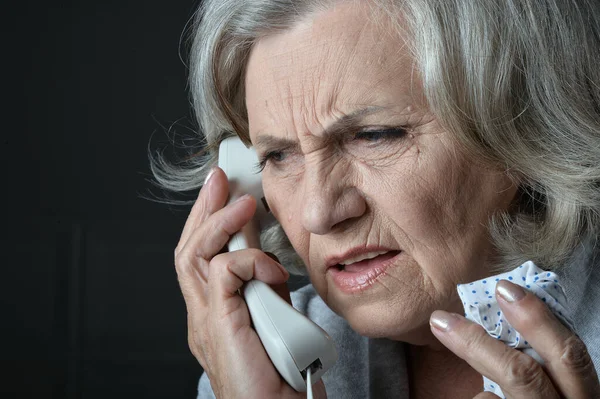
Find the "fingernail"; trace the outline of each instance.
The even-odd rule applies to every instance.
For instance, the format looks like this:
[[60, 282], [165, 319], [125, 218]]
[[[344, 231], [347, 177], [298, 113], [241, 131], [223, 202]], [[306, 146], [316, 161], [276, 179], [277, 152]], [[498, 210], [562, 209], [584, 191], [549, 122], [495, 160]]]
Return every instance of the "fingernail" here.
[[282, 274], [286, 280], [288, 279], [290, 275], [286, 268], [281, 264], [276, 256], [270, 252], [265, 252], [266, 255], [274, 261], [280, 270]]
[[289, 277], [289, 272], [285, 268], [280, 262], [277, 256], [271, 252], [265, 251], [265, 254], [275, 261], [280, 268], [282, 272], [286, 278]]
[[203, 185], [206, 185], [209, 181], [212, 176], [213, 176], [215, 171], [216, 171], [216, 167], [212, 167], [206, 177], [204, 181]]
[[439, 331], [446, 332], [451, 331], [459, 319], [455, 314], [439, 310], [432, 313], [430, 320], [430, 325]]
[[278, 257], [274, 254], [271, 252], [265, 251], [265, 254], [278, 263], [280, 263]]
[[526, 296], [525, 290], [521, 287], [517, 285], [511, 283], [505, 280], [501, 280], [496, 286], [496, 290], [500, 297], [501, 297], [506, 301], [510, 303], [516, 302], [522, 299]]

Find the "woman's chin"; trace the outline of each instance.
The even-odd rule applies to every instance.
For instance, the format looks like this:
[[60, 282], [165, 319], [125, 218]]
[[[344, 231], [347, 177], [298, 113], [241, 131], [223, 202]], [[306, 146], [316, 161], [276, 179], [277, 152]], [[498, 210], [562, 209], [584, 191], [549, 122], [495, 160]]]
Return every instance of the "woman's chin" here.
[[413, 312], [409, 313], [401, 312], [395, 312], [392, 307], [381, 309], [374, 309], [371, 307], [356, 307], [340, 314], [347, 320], [352, 329], [362, 336], [373, 338], [386, 338], [416, 345], [424, 345], [436, 341], [430, 330], [429, 323], [429, 314], [432, 312]]

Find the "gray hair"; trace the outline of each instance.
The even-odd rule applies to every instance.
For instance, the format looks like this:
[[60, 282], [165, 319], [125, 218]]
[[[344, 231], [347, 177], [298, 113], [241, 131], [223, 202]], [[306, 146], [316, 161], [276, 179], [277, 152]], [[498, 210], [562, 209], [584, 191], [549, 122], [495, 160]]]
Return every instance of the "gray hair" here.
[[[421, 74], [427, 102], [432, 112], [472, 159], [505, 171], [519, 186], [518, 200], [511, 212], [497, 215], [490, 220], [490, 231], [500, 256], [495, 265], [507, 270], [529, 259], [550, 270], [563, 265], [586, 237], [598, 235], [600, 208], [600, 1], [589, 0], [370, 0], [373, 16], [388, 16], [401, 31], [400, 15], [411, 38], [411, 47]], [[158, 184], [169, 190], [180, 192], [200, 188], [208, 170], [215, 162], [218, 144], [226, 136], [237, 134], [248, 143], [249, 138], [244, 99], [244, 72], [251, 46], [262, 37], [289, 29], [300, 21], [340, 0], [205, 0], [196, 16], [190, 58], [190, 87], [200, 135], [205, 140], [206, 150], [182, 163], [170, 164], [159, 154], [150, 157], [152, 171]], [[278, 255], [285, 266], [299, 273], [303, 267], [280, 226], [276, 225], [262, 234], [264, 248]]]

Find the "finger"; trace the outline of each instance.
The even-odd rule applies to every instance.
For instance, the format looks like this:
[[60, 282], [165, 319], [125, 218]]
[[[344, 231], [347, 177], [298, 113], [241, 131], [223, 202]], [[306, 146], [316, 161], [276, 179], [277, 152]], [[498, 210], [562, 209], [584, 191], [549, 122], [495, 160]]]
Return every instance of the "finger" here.
[[547, 399], [559, 397], [551, 381], [542, 368], [534, 359], [519, 351], [509, 347], [502, 342], [489, 336], [482, 327], [471, 322], [459, 315], [438, 310], [433, 313], [430, 320], [433, 333], [446, 347], [468, 363], [478, 372], [499, 384], [507, 397], [528, 398], [542, 398]]
[[201, 274], [200, 270], [207, 269], [207, 261], [203, 259], [192, 259], [188, 256], [182, 256], [180, 253], [176, 262], [176, 268], [178, 281], [187, 309], [188, 315], [195, 315], [201, 307], [205, 304], [206, 300], [205, 287], [207, 283], [206, 277]]
[[324, 383], [322, 379], [315, 383], [312, 388], [313, 390], [313, 398], [320, 399], [327, 399], [327, 395]]
[[545, 362], [544, 366], [562, 395], [569, 398], [581, 398], [600, 397], [600, 386], [594, 365], [585, 345], [580, 339], [554, 316], [546, 304], [532, 293], [525, 290], [521, 287], [506, 281], [500, 281], [497, 286], [498, 302], [507, 320], [528, 342]]
[[265, 251], [264, 253], [268, 256], [274, 260], [278, 263], [280, 263], [280, 262], [278, 258], [275, 254], [271, 252]]
[[244, 283], [254, 278], [269, 284], [283, 284], [289, 277], [289, 273], [278, 263], [258, 249], [247, 249], [218, 255], [211, 262], [209, 270], [209, 288], [210, 304], [216, 314], [229, 317], [232, 322], [229, 327], [235, 330], [250, 323], [248, 312], [244, 302], [238, 292], [242, 287]]
[[[292, 305], [292, 303], [289, 288], [286, 282], [281, 284], [272, 284], [271, 287], [278, 295], [291, 305]], [[265, 254], [274, 260], [278, 263], [281, 264], [279, 260], [276, 255], [270, 252], [265, 251]]]
[[[204, 223], [194, 230], [186, 243], [182, 252], [185, 251], [188, 256], [209, 260], [219, 253], [227, 243], [233, 234], [241, 230], [252, 218], [256, 209], [256, 201], [251, 195], [244, 195], [234, 202], [212, 214]], [[205, 278], [208, 274], [202, 271]]]
[[[225, 184], [215, 184], [214, 174], [224, 174], [218, 167], [211, 169], [200, 192], [198, 197], [188, 216], [179, 241], [175, 249], [175, 263], [179, 283], [186, 305], [188, 313], [188, 318], [197, 313], [197, 306], [201, 305], [203, 296], [202, 293], [202, 283], [207, 281], [200, 271], [206, 268], [206, 260], [200, 258], [196, 258], [185, 252], [183, 256], [180, 256], [191, 234], [198, 224], [198, 220], [204, 220], [216, 210], [222, 207], [227, 197], [227, 182], [225, 177]], [[191, 324], [189, 320], [187, 324]]]
[[192, 311], [203, 304], [206, 296], [205, 289], [208, 282], [209, 262], [227, 242], [233, 233], [238, 231], [251, 219], [256, 207], [256, 201], [250, 196], [244, 196], [235, 202], [211, 215], [200, 227], [194, 230], [192, 234], [176, 257], [176, 269], [180, 286], [189, 311]]
[[185, 244], [194, 230], [212, 214], [225, 205], [228, 195], [228, 182], [225, 174], [219, 167], [214, 167], [209, 173], [205, 182], [199, 193], [198, 197], [191, 210], [188, 216], [177, 246], [175, 250], [176, 255]]
[[[237, 295], [237, 291], [241, 288], [244, 283], [252, 279], [256, 279], [271, 285], [277, 285], [285, 283], [289, 277], [289, 274], [285, 268], [259, 249], [250, 248], [218, 255], [211, 262], [209, 273], [209, 284], [217, 289], [212, 292], [215, 296], [210, 298], [217, 300]], [[213, 284], [213, 280], [219, 284]]]

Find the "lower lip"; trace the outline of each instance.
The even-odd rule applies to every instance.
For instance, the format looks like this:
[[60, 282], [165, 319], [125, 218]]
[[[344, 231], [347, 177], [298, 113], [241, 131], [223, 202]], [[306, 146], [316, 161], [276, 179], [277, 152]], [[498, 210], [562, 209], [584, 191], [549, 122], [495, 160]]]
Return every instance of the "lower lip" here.
[[328, 269], [334, 282], [340, 290], [346, 293], [356, 293], [364, 291], [371, 287], [381, 276], [385, 275], [386, 270], [393, 265], [402, 252], [392, 251], [372, 259], [365, 260], [349, 265], [342, 270], [334, 266]]

